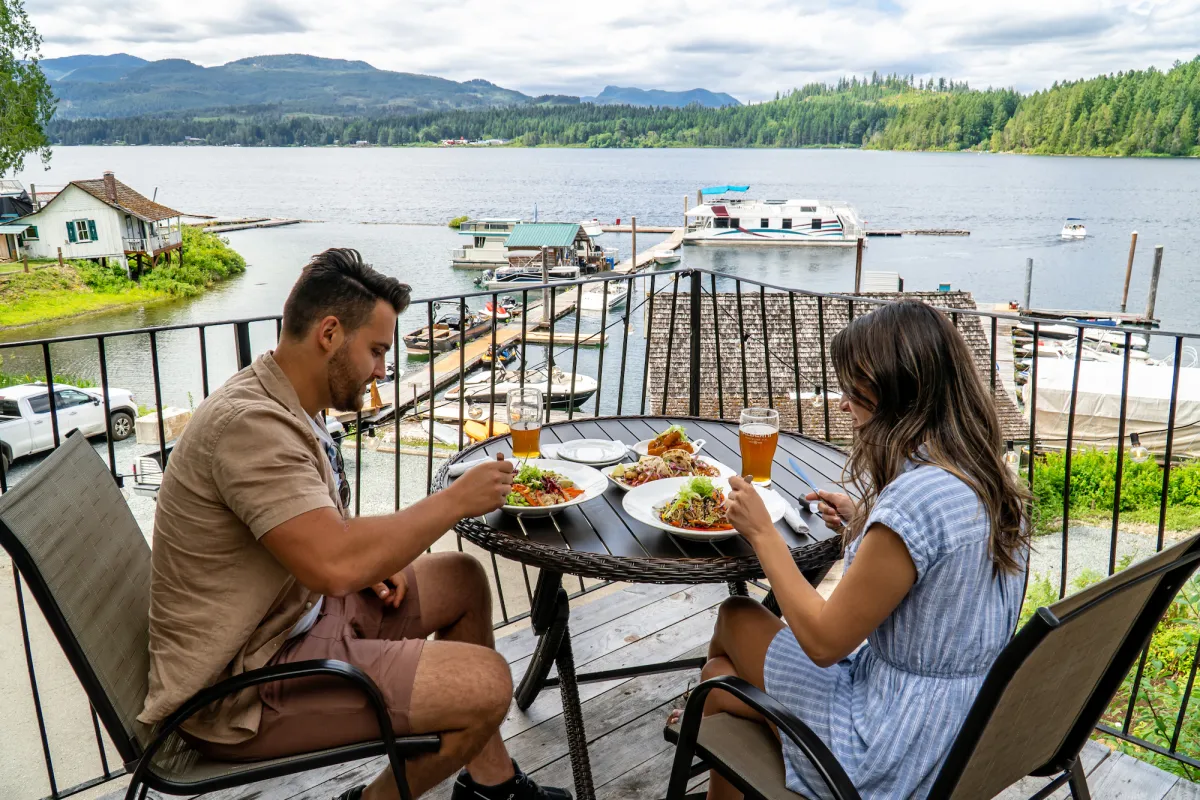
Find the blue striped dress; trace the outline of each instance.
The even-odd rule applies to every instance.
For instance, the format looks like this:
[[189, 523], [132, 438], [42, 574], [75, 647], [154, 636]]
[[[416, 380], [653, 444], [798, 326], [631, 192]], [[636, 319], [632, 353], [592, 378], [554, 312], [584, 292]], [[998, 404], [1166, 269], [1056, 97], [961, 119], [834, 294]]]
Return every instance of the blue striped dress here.
[[[865, 646], [830, 668], [819, 668], [807, 656], [788, 627], [781, 630], [769, 647], [764, 668], [766, 690], [812, 728], [834, 753], [864, 798], [925, 797], [993, 661], [1014, 632], [1024, 591], [1024, 574], [994, 574], [989, 552], [989, 525], [984, 508], [968, 485], [940, 468], [912, 464], [881, 492], [867, 524], [883, 523], [904, 540], [917, 571], [917, 582], [889, 617], [868, 636]], [[829, 797], [823, 782], [797, 748], [784, 738], [787, 787], [812, 799]], [[861, 538], [848, 547], [845, 559], [849, 570]]]

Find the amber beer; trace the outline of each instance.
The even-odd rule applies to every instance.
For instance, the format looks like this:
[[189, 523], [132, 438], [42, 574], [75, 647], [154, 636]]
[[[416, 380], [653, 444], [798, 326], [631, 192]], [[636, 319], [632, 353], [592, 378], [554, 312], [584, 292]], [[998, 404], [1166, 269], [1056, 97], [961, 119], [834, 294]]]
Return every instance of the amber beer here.
[[742, 474], [751, 476], [755, 484], [767, 485], [771, 484], [771, 470], [779, 433], [779, 414], [776, 410], [749, 408], [741, 413], [739, 428], [739, 439], [742, 464]]
[[530, 387], [511, 390], [507, 396], [507, 408], [513, 448], [513, 457], [518, 458], [535, 458], [540, 456], [540, 431], [542, 426], [543, 396], [541, 390]]
[[511, 424], [510, 429], [512, 439], [513, 457], [518, 458], [535, 458], [540, 456], [540, 435], [541, 425], [540, 421], [530, 421]]

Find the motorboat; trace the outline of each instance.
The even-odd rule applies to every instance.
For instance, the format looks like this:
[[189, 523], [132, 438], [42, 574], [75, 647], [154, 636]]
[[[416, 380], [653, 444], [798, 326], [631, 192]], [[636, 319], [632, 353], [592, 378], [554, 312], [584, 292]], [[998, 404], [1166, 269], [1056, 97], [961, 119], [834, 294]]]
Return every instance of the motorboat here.
[[1087, 235], [1086, 227], [1083, 219], [1070, 217], [1065, 220], [1061, 233], [1061, 239], [1084, 239]]
[[[629, 281], [600, 281], [584, 283], [580, 299], [580, 306], [582, 311], [601, 311], [606, 307], [611, 309], [626, 301], [629, 291]], [[604, 293], [607, 285], [607, 295]]]
[[654, 261], [659, 265], [668, 265], [680, 262], [681, 256], [677, 249], [671, 250], [654, 250], [653, 255]]
[[689, 227], [682, 239], [686, 245], [786, 245], [855, 246], [866, 234], [865, 227], [856, 210], [843, 201], [815, 200], [747, 200], [740, 195], [749, 190], [749, 186], [718, 186], [701, 189], [702, 203], [686, 212]]
[[603, 228], [597, 217], [590, 220], [580, 220], [579, 225], [588, 236], [594, 239], [604, 234]]
[[491, 330], [494, 324], [493, 317], [489, 314], [480, 313], [468, 314], [465, 319], [456, 313], [442, 315], [431, 328], [425, 326], [408, 334], [404, 338], [407, 353], [409, 357], [429, 356], [430, 352], [441, 353], [457, 348], [462, 341], [468, 342], [478, 338]]
[[[596, 380], [588, 375], [567, 373], [555, 368], [552, 377], [548, 377], [545, 370], [529, 370], [525, 372], [523, 385], [520, 370], [496, 371], [494, 391], [492, 384], [492, 372], [487, 370], [472, 376], [464, 382], [462, 397], [468, 402], [485, 405], [493, 402], [498, 406], [506, 403], [508, 391], [523, 387], [541, 389], [546, 397], [549, 407], [563, 409], [580, 406], [595, 395], [598, 387]], [[459, 387], [454, 385], [443, 397], [448, 401], [458, 401], [460, 396]]]
[[[485, 271], [478, 282], [490, 290], [507, 289], [537, 286], [543, 284], [542, 269], [536, 265], [527, 267], [512, 267]], [[572, 265], [560, 265], [547, 268], [547, 283], [561, 283], [577, 280], [580, 276], [580, 267]]]

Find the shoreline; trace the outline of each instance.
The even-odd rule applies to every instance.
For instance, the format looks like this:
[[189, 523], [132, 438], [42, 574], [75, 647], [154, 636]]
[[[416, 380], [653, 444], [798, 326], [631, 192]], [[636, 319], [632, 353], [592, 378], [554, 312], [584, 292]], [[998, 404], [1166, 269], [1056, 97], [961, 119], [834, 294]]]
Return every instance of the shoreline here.
[[[159, 296], [145, 297], [116, 303], [99, 307], [56, 316], [43, 317], [33, 321], [9, 325], [0, 325], [0, 334], [35, 327], [42, 325], [63, 322], [120, 311], [127, 311], [136, 307], [143, 307], [156, 305], [179, 299], [171, 295], [164, 293]], [[105, 296], [120, 297], [120, 295], [98, 295]], [[61, 296], [70, 296], [65, 291]], [[139, 290], [147, 293], [153, 290]]]

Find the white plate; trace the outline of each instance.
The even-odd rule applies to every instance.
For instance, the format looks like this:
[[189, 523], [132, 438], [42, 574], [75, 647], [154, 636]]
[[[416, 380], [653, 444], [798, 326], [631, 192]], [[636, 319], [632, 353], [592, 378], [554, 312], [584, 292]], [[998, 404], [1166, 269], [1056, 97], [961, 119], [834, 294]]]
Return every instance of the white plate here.
[[569, 507], [576, 506], [602, 495], [607, 488], [607, 480], [597, 469], [570, 461], [547, 459], [529, 459], [522, 462], [517, 462], [517, 471], [524, 464], [558, 473], [572, 480], [580, 488], [584, 490], [583, 494], [568, 502], [552, 506], [538, 507], [528, 507], [504, 505], [502, 510], [515, 516], [536, 517], [548, 516]]
[[[648, 439], [637, 442], [633, 447], [634, 451], [640, 456], [645, 456], [650, 454], [648, 448], [653, 439]], [[707, 441], [703, 439], [695, 439], [690, 442], [693, 446], [692, 455], [699, 453]]]
[[561, 443], [554, 446], [560, 458], [571, 461], [594, 466], [600, 466], [612, 464], [624, 458], [627, 452], [627, 446], [622, 442], [594, 439], [581, 439]]
[[[710, 458], [704, 457], [699, 457], [699, 460], [717, 468], [719, 475], [713, 480], [722, 479], [726, 480], [737, 473], [727, 466]], [[600, 470], [602, 474], [609, 478], [618, 487], [627, 492], [640, 487], [632, 487], [625, 484], [613, 477], [613, 471], [621, 464], [615, 464]], [[661, 478], [657, 481], [666, 480], [670, 480], [670, 478]]]
[[[656, 509], [671, 500], [689, 478], [665, 478], [631, 489], [623, 498], [623, 507], [633, 518], [646, 524], [669, 532], [682, 538], [700, 541], [715, 541], [738, 535], [738, 531], [705, 532], [678, 528], [662, 521]], [[776, 522], [782, 518], [787, 508], [787, 502], [783, 497], [770, 488], [755, 486], [765, 503], [772, 522]], [[728, 494], [730, 490], [727, 479], [712, 479], [713, 484]]]

